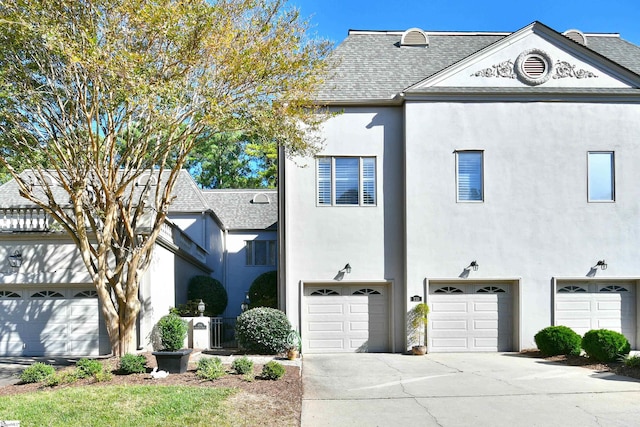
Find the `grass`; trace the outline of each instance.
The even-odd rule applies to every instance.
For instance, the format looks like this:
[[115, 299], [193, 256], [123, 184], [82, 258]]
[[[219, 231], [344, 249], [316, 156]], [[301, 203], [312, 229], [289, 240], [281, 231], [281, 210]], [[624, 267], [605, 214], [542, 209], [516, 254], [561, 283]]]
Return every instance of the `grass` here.
[[51, 391], [44, 391], [0, 397], [0, 420], [20, 420], [23, 427], [34, 426], [187, 426], [236, 425], [237, 420], [229, 419], [228, 412], [225, 407], [225, 401], [236, 392], [232, 389], [223, 388], [176, 386], [142, 386], [131, 386], [74, 387]]

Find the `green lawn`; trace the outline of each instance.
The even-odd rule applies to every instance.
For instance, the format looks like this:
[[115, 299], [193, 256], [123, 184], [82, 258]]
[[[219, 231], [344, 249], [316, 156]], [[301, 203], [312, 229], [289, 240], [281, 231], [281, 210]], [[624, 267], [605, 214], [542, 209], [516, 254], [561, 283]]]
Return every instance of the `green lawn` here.
[[102, 386], [98, 387], [73, 387], [52, 391], [44, 391], [0, 397], [0, 420], [21, 420], [21, 427], [38, 426], [210, 426], [234, 425], [236, 420], [228, 419], [223, 403], [227, 398], [236, 392], [232, 389], [205, 387], [167, 386]]

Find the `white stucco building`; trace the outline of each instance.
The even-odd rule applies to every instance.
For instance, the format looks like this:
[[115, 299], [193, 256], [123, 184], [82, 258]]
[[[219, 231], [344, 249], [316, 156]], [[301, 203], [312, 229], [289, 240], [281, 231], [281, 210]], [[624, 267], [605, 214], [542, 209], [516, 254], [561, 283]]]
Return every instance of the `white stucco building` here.
[[354, 31], [336, 48], [337, 68], [317, 100], [340, 114], [329, 119], [322, 129], [323, 149], [315, 158], [280, 161], [280, 303], [301, 333], [304, 352], [404, 351], [413, 343], [406, 325], [408, 311], [420, 300], [428, 302], [431, 311], [426, 340], [430, 351], [514, 351], [535, 347], [534, 334], [550, 324], [566, 324], [581, 334], [590, 329], [605, 328], [624, 332], [634, 349], [638, 347], [638, 307], [640, 271], [636, 250], [640, 235], [640, 49], [615, 34], [587, 34], [574, 30], [562, 33], [536, 22], [513, 33], [461, 33], [426, 32], [415, 28], [402, 32]]

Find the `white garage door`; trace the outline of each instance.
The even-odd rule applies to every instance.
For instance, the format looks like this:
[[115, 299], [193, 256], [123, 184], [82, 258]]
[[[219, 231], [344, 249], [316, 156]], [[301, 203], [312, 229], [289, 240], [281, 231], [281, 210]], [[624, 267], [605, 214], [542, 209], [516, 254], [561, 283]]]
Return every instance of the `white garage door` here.
[[0, 355], [11, 356], [22, 356], [98, 355], [100, 347], [100, 335], [101, 326], [97, 296], [95, 290], [63, 289], [35, 290], [13, 289], [11, 290], [0, 290]]
[[510, 284], [499, 283], [465, 284], [442, 285], [431, 283], [430, 288], [430, 306], [428, 344], [429, 352], [469, 352], [492, 351], [513, 351], [513, 305], [512, 288]]
[[302, 311], [302, 352], [313, 353], [367, 352], [383, 352], [390, 351], [389, 344], [389, 305], [388, 290], [385, 285], [375, 285], [365, 284], [361, 285], [337, 286], [332, 283], [325, 286], [309, 286], [305, 287]]
[[555, 325], [566, 325], [581, 335], [592, 329], [607, 329], [620, 332], [626, 336], [630, 343], [632, 348], [636, 348], [636, 288], [633, 282], [573, 282], [563, 283], [557, 285]]

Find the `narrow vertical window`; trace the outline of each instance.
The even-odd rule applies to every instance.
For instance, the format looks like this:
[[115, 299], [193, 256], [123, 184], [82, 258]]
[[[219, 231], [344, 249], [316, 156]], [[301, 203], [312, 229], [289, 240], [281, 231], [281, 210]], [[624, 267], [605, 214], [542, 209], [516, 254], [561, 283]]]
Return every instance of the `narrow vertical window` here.
[[254, 264], [253, 257], [253, 241], [246, 241], [245, 249], [246, 253], [246, 265], [252, 265]]
[[597, 202], [610, 202], [615, 200], [615, 177], [614, 152], [588, 152], [588, 201]]
[[331, 205], [332, 194], [331, 187], [331, 167], [332, 159], [329, 157], [320, 157], [317, 162], [317, 188], [318, 192], [317, 196], [319, 205]]
[[483, 151], [457, 151], [457, 201], [483, 201]]
[[268, 256], [269, 258], [268, 265], [275, 265], [276, 263], [276, 241], [271, 240], [273, 241], [268, 241]]
[[376, 174], [375, 167], [375, 158], [362, 158], [362, 193], [363, 198], [362, 203], [366, 205], [375, 205], [376, 201], [376, 197], [375, 178]]

